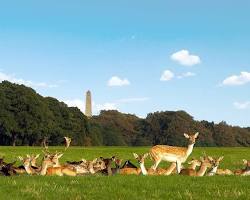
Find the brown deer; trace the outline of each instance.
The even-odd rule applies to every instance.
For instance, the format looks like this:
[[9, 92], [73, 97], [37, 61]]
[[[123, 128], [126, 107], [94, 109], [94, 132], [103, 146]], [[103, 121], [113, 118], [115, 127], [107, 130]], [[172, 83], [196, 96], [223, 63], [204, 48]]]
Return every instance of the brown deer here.
[[180, 171], [180, 175], [195, 176], [204, 176], [205, 173], [208, 168], [211, 167], [212, 164], [210, 160], [206, 158], [202, 157], [200, 158], [201, 164], [200, 169], [197, 171], [193, 169], [183, 169]]
[[[36, 163], [37, 159], [40, 155], [41, 154], [36, 154], [38, 155], [27, 155], [26, 159], [25, 157], [26, 161], [26, 162], [30, 162], [30, 167], [33, 168], [33, 172], [34, 172], [39, 169], [40, 169], [37, 165]], [[23, 174], [27, 172], [24, 165], [21, 165], [17, 167], [14, 167], [14, 171], [15, 170], [17, 174]], [[22, 161], [23, 161], [23, 158], [21, 157], [18, 158]]]
[[23, 164], [23, 165], [18, 167], [22, 168], [22, 166], [23, 166], [27, 174], [31, 175], [36, 174], [37, 174], [38, 170], [34, 168], [32, 168], [31, 163], [31, 161], [32, 159], [30, 155], [26, 155], [26, 157], [22, 157], [20, 156], [18, 157]]
[[1, 160], [0, 158], [0, 174], [5, 176], [9, 176], [16, 175], [16, 171], [13, 169], [15, 169], [14, 164], [17, 162], [15, 161], [11, 163], [6, 163], [3, 161], [3, 157]]
[[106, 168], [101, 171], [102, 173], [102, 174], [106, 175], [111, 176], [112, 174], [111, 166], [113, 161], [115, 161], [116, 157], [114, 156], [110, 158], [106, 158], [100, 157], [100, 158], [105, 164]]
[[211, 158], [213, 157], [208, 156], [208, 158], [210, 161], [212, 165], [212, 167], [210, 171], [209, 171], [207, 175], [209, 176], [213, 176], [217, 174], [218, 174], [218, 170], [219, 172], [220, 170], [219, 174], [220, 173], [226, 172], [224, 171], [226, 170], [218, 169], [220, 163], [223, 159], [224, 157], [222, 156], [217, 159]]
[[197, 133], [193, 135], [184, 133], [184, 137], [188, 139], [189, 143], [187, 148], [181, 147], [172, 146], [164, 145], [157, 145], [151, 148], [150, 153], [150, 155], [153, 161], [154, 161], [154, 165], [152, 167], [155, 171], [161, 161], [166, 161], [174, 163], [178, 164], [177, 165], [177, 171], [179, 174], [181, 167], [182, 163], [184, 163], [192, 152], [193, 150], [194, 145], [199, 134], [197, 131]]
[[121, 159], [115, 158], [114, 163], [115, 161], [115, 168], [111, 168], [112, 174], [112, 175], [119, 174], [120, 174], [121, 167], [122, 161]]
[[139, 175], [141, 173], [141, 169], [136, 166], [132, 163], [131, 162], [130, 160], [127, 160], [123, 165], [120, 170], [120, 174], [123, 175]]
[[243, 163], [245, 166], [245, 168], [244, 169], [236, 170], [234, 172], [235, 175], [248, 176], [250, 175], [250, 161], [245, 159], [243, 159]]
[[80, 160], [82, 161], [67, 162], [66, 166], [70, 169], [75, 170], [78, 175], [93, 174], [94, 174], [106, 168], [105, 164], [101, 159], [97, 159], [97, 158], [92, 161], [87, 161], [84, 159]]

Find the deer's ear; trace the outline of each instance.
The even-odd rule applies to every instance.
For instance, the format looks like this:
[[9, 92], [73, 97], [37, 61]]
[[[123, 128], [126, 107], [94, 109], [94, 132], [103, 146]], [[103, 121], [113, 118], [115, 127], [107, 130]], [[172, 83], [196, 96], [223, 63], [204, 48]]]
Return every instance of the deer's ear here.
[[245, 159], [242, 160], [244, 165], [248, 164], [247, 163], [247, 160]]
[[189, 135], [185, 133], [184, 132], [184, 137], [188, 139], [189, 139]]
[[96, 163], [97, 162], [97, 158], [96, 158], [91, 162]]
[[114, 156], [111, 158], [113, 162], [114, 161], [116, 160], [116, 156]]
[[210, 156], [207, 157], [209, 161], [213, 161], [213, 158]]
[[224, 156], [220, 156], [222, 157], [219, 157], [218, 161], [220, 161], [224, 159]]
[[143, 159], [144, 157], [144, 159], [148, 157], [149, 153], [145, 153], [147, 154], [144, 154]]
[[202, 162], [206, 161], [204, 159], [204, 157], [200, 157], [200, 161]]
[[99, 158], [102, 160], [104, 160], [104, 158], [102, 157]]
[[196, 139], [199, 135], [199, 132], [196, 132], [194, 136]]
[[25, 155], [29, 158], [31, 157], [29, 154]]
[[84, 163], [88, 162], [84, 159], [80, 160]]
[[23, 157], [19, 156], [18, 155], [18, 159], [21, 161], [23, 161]]
[[133, 154], [135, 159], [137, 159], [139, 157], [138, 154], [134, 153]]
[[35, 157], [36, 160], [40, 155], [41, 154], [37, 154]]
[[59, 158], [61, 158], [63, 155], [63, 153], [62, 153], [57, 156]]

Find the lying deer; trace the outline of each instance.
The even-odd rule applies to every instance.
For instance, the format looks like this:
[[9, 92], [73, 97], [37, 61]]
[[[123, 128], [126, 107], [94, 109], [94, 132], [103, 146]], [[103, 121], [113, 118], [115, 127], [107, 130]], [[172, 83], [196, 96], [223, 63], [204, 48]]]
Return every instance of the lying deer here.
[[22, 169], [23, 166], [27, 174], [31, 175], [36, 174], [37, 174], [38, 170], [38, 169], [32, 167], [31, 163], [32, 159], [30, 155], [26, 155], [26, 157], [20, 157], [22, 156], [17, 157], [21, 160], [19, 161], [22, 161], [23, 165], [18, 167], [18, 168]]
[[126, 160], [128, 161], [125, 161], [122, 167], [121, 168], [121, 169], [128, 168], [137, 168], [137, 166], [135, 166], [130, 160]]
[[250, 161], [248, 160], [243, 159], [243, 163], [245, 166], [245, 168], [244, 169], [236, 170], [234, 172], [235, 175], [248, 176], [250, 175]]
[[104, 169], [100, 172], [102, 172], [102, 174], [106, 175], [111, 176], [112, 174], [111, 166], [113, 161], [115, 161], [116, 157], [114, 156], [110, 158], [106, 158], [100, 157], [100, 158], [105, 164], [105, 169]]
[[16, 175], [16, 171], [14, 169], [14, 164], [17, 162], [15, 161], [11, 163], [8, 163], [4, 162], [4, 158], [1, 158], [0, 161], [0, 174], [5, 176], [9, 176]]
[[196, 168], [201, 166], [201, 161], [193, 158], [190, 162], [187, 163], [191, 166], [188, 167], [188, 169], [196, 170]]
[[94, 174], [106, 168], [105, 164], [101, 159], [97, 159], [97, 158], [92, 161], [87, 161], [84, 159], [83, 159], [80, 161], [67, 162], [66, 166], [71, 169], [77, 171], [75, 172], [79, 175], [91, 174]]
[[112, 174], [112, 175], [119, 174], [120, 174], [121, 167], [122, 161], [123, 160], [115, 158], [114, 163], [115, 161], [115, 168], [111, 168]]
[[212, 166], [212, 164], [210, 160], [206, 158], [202, 157], [200, 158], [201, 164], [200, 168], [197, 172], [195, 169], [182, 169], [180, 173], [180, 175], [195, 176], [204, 176], [205, 173], [208, 168]]
[[141, 173], [141, 169], [136, 166], [129, 160], [127, 160], [123, 165], [120, 170], [120, 174], [123, 175], [139, 175]]
[[154, 166], [153, 164], [152, 169], [156, 170], [159, 164], [162, 160], [174, 163], [178, 164], [177, 165], [177, 171], [179, 174], [181, 167], [182, 163], [184, 163], [192, 152], [193, 150], [194, 145], [199, 134], [198, 131], [196, 134], [192, 135], [191, 134], [189, 135], [184, 133], [184, 137], [188, 139], [189, 143], [187, 148], [181, 147], [172, 146], [164, 145], [157, 145], [151, 148], [150, 153], [150, 155], [153, 161], [154, 161]]
[[[41, 154], [36, 154], [38, 155], [27, 155], [27, 159], [29, 160], [31, 168], [35, 169], [34, 170], [34, 171], [39, 169], [39, 168], [36, 163], [37, 163], [37, 160], [40, 155]], [[25, 165], [21, 165], [19, 166], [14, 168], [14, 170], [15, 170], [17, 174], [23, 174], [27, 172], [24, 166]], [[23, 159], [22, 157], [18, 158], [22, 161]]]
[[218, 169], [220, 163], [223, 159], [224, 157], [222, 156], [217, 159], [211, 158], [213, 157], [208, 156], [208, 158], [212, 164], [212, 168], [211, 169], [208, 173], [207, 175], [209, 176], [213, 176], [217, 174], [220, 175], [224, 175], [229, 174], [227, 173], [231, 170], [228, 171], [228, 169]]

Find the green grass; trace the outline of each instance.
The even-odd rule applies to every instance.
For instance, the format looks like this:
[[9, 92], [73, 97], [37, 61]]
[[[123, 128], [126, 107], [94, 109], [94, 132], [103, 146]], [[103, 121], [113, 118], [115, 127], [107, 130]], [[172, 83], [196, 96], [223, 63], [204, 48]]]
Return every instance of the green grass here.
[[[99, 176], [69, 177], [47, 177], [22, 175], [15, 177], [0, 177], [0, 199], [79, 199], [156, 199], [250, 199], [250, 177], [225, 176], [205, 177], [187, 177], [175, 175], [171, 176], [122, 176], [118, 175], [113, 177]], [[136, 148], [126, 147], [98, 147], [88, 148], [72, 147], [67, 150], [61, 160], [62, 163], [68, 160], [92, 159], [99, 156], [110, 157], [114, 155], [125, 160], [130, 158], [135, 164], [136, 162], [132, 157], [132, 153], [135, 152], [138, 154], [148, 152], [149, 147], [140, 147]], [[242, 159], [250, 159], [250, 148], [195, 148], [189, 159], [193, 157], [199, 158], [204, 151], [207, 155], [216, 156], [226, 156], [221, 164], [221, 168], [237, 169], [242, 167]], [[0, 157], [4, 155], [7, 161], [11, 161], [15, 160], [17, 156], [41, 152], [41, 148], [21, 147], [0, 147]], [[59, 150], [63, 151], [62, 148], [51, 147], [51, 151]], [[149, 166], [153, 164], [149, 159], [146, 164]], [[161, 166], [164, 167], [168, 164], [162, 161]]]

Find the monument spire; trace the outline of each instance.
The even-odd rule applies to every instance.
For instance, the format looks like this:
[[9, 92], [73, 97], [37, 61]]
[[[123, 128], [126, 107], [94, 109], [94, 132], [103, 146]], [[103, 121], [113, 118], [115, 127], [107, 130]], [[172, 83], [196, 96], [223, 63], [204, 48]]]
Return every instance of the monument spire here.
[[88, 118], [92, 117], [92, 103], [91, 96], [91, 92], [88, 90], [86, 93], [86, 101], [85, 114]]

